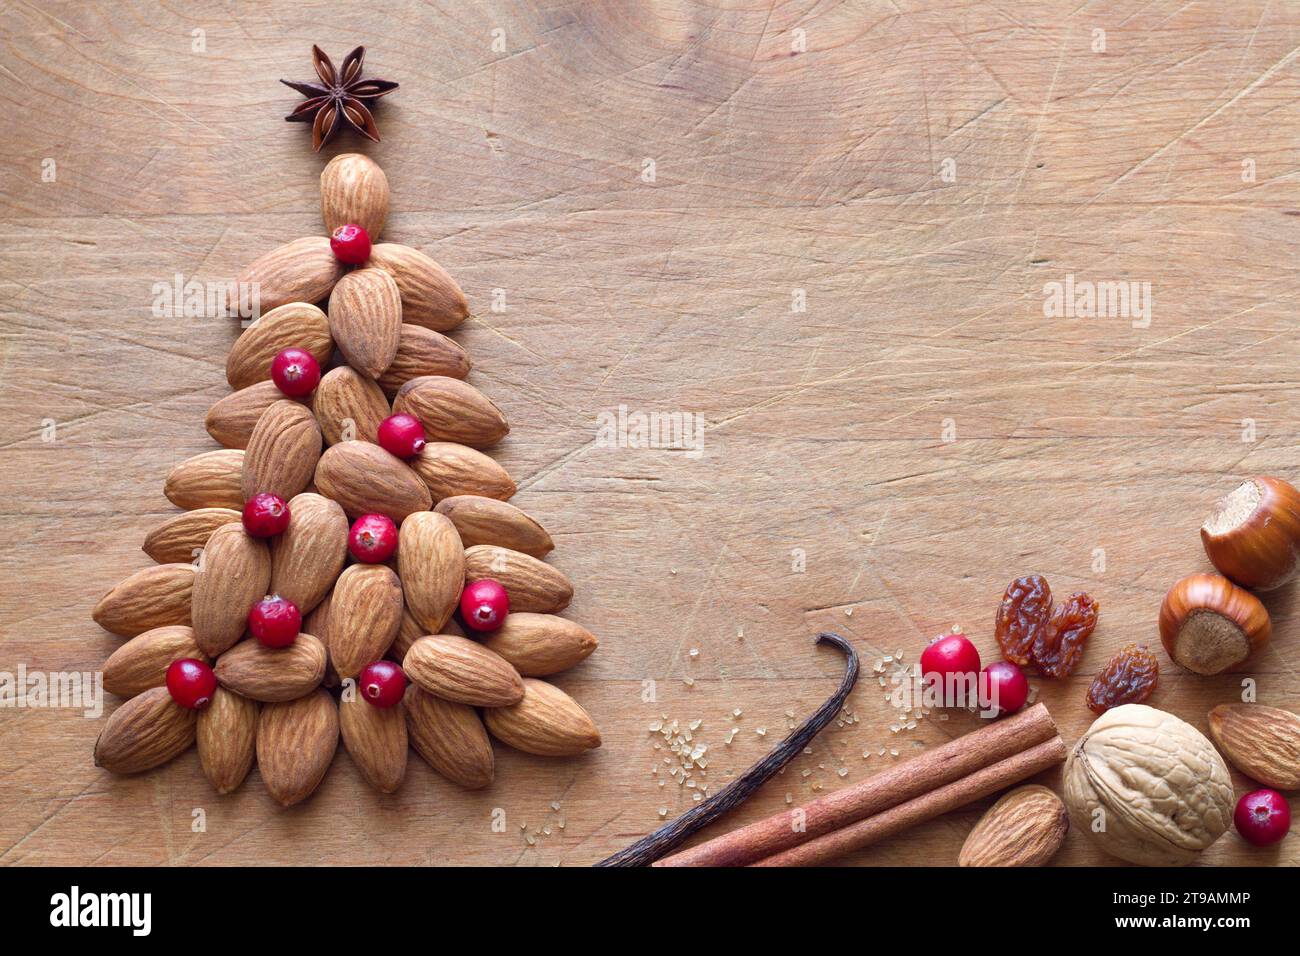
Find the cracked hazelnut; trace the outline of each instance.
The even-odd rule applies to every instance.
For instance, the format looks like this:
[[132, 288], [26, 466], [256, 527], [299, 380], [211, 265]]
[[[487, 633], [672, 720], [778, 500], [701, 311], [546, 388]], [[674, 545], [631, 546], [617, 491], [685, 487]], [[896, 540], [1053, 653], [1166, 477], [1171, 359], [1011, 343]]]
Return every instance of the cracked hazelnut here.
[[1276, 588], [1291, 578], [1300, 564], [1300, 492], [1286, 481], [1270, 477], [1255, 477], [1245, 481], [1218, 502], [1214, 511], [1201, 526], [1201, 538], [1208, 557], [1221, 573], [1239, 585], [1264, 590]]
[[1269, 642], [1271, 625], [1266, 608], [1254, 595], [1220, 575], [1200, 573], [1183, 578], [1169, 590], [1160, 609], [1159, 628], [1162, 642], [1170, 657], [1182, 666], [1202, 675], [1218, 674], [1243, 662]]

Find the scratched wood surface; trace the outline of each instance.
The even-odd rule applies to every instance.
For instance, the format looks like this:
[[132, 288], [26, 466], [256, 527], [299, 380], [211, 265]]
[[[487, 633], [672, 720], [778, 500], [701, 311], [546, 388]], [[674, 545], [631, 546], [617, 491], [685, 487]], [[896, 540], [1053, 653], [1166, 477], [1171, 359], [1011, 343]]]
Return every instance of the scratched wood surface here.
[[[202, 415], [225, 392], [224, 357], [238, 330], [226, 319], [153, 317], [154, 282], [224, 279], [271, 246], [319, 231], [317, 175], [330, 154], [362, 147], [386, 168], [395, 196], [387, 235], [429, 250], [462, 282], [477, 314], [456, 336], [476, 359], [471, 380], [505, 408], [514, 429], [496, 452], [558, 544], [552, 559], [578, 587], [570, 614], [602, 637], [595, 656], [558, 680], [600, 723], [605, 746], [582, 760], [547, 761], [498, 748], [497, 784], [469, 795], [440, 780], [414, 756], [399, 794], [374, 795], [341, 750], [316, 796], [289, 812], [274, 808], [256, 774], [227, 799], [210, 792], [192, 752], [143, 778], [118, 779], [92, 767], [90, 750], [101, 723], [72, 710], [0, 709], [0, 862], [8, 864], [465, 863], [590, 864], [690, 806], [693, 791], [672, 784], [647, 725], [663, 716], [699, 726], [713, 790], [758, 757], [835, 686], [841, 664], [810, 639], [827, 627], [851, 637], [869, 665], [845, 726], [835, 727], [730, 821], [740, 823], [852, 782], [971, 727], [957, 718], [898, 734], [869, 664], [900, 649], [913, 661], [927, 638], [962, 622], [988, 659], [995, 604], [1010, 577], [1041, 570], [1059, 593], [1085, 587], [1102, 602], [1102, 622], [1076, 675], [1059, 684], [1033, 680], [1071, 743], [1091, 720], [1081, 698], [1093, 672], [1123, 643], [1153, 640], [1160, 597], [1178, 576], [1208, 567], [1196, 530], [1213, 498], [1252, 472], [1297, 478], [1296, 269], [1300, 240], [1300, 5], [1272, 2], [798, 2], [227, 4], [7, 0], [0, 21], [6, 126], [0, 253], [0, 459], [5, 537], [0, 549], [0, 670], [94, 671], [119, 642], [88, 619], [95, 599], [146, 560], [142, 536], [174, 510], [160, 491], [172, 463], [211, 447]], [[300, 99], [276, 80], [309, 78], [312, 42], [336, 57], [365, 42], [368, 73], [402, 83], [378, 110], [382, 145], [344, 137], [313, 156], [306, 128], [280, 120]], [[600, 445], [596, 420], [619, 407], [703, 416], [702, 454]], [[1291, 589], [1269, 598], [1276, 638], [1250, 669], [1262, 702], [1300, 710], [1300, 626]], [[1150, 283], [1150, 318], [1044, 317], [1044, 287], [1074, 281]], [[850, 864], [949, 864], [987, 801], [844, 860]], [[1165, 665], [1155, 703], [1203, 728], [1209, 706], [1238, 698], [1241, 675], [1204, 679], [1176, 669]], [[1205, 863], [1297, 862], [1300, 836], [1260, 852], [1225, 834]], [[1107, 862], [1072, 833], [1058, 863]]]

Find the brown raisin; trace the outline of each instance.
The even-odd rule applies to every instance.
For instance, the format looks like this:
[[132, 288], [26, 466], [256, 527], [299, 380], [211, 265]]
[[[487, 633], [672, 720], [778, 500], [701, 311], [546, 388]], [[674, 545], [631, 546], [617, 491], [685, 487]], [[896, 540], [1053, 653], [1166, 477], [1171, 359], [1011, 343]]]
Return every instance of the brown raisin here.
[[1095, 628], [1099, 609], [1098, 603], [1086, 593], [1078, 592], [1056, 607], [1045, 627], [1038, 632], [1033, 649], [1033, 659], [1039, 670], [1045, 676], [1060, 679], [1071, 673], [1082, 655], [1085, 643]]
[[1036, 639], [1051, 617], [1052, 601], [1050, 588], [1045, 578], [1035, 574], [1015, 579], [1008, 585], [996, 616], [995, 636], [1005, 660], [1023, 666], [1030, 663]]
[[1130, 644], [1114, 655], [1093, 681], [1087, 693], [1087, 703], [1090, 710], [1099, 715], [1116, 706], [1131, 703], [1140, 703], [1148, 699], [1154, 691], [1158, 682], [1158, 660], [1142, 645]]

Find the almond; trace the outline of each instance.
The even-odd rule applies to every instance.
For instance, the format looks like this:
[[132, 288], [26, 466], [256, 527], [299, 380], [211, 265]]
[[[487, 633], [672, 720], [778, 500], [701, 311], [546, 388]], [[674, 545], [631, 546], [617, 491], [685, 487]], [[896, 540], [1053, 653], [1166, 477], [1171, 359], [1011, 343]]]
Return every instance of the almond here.
[[332, 593], [328, 620], [330, 660], [341, 678], [356, 677], [366, 665], [383, 657], [396, 636], [400, 625], [403, 605], [402, 583], [394, 572], [385, 565], [356, 564], [349, 567], [340, 575]]
[[393, 361], [378, 379], [378, 383], [391, 398], [405, 382], [420, 376], [435, 375], [464, 379], [473, 365], [467, 352], [457, 343], [443, 334], [405, 321], [401, 327], [398, 349]]
[[195, 741], [196, 712], [176, 704], [165, 687], [156, 687], [147, 690], [125, 702], [109, 717], [95, 744], [94, 761], [96, 765], [117, 774], [132, 774], [152, 769], [169, 761], [187, 749]]
[[349, 366], [340, 366], [327, 373], [321, 380], [312, 396], [311, 406], [326, 443], [331, 445], [347, 440], [357, 439], [376, 443], [379, 424], [390, 415], [389, 403], [382, 389], [373, 380], [362, 375]]
[[405, 463], [377, 445], [362, 441], [345, 441], [327, 448], [316, 465], [315, 482], [320, 493], [339, 502], [350, 517], [372, 512], [384, 514], [399, 523], [411, 513], [425, 511], [431, 507], [432, 499], [426, 484]]
[[[328, 657], [329, 639], [329, 621], [332, 592], [330, 590], [311, 613], [305, 617], [302, 626], [303, 630], [316, 636], [326, 648]], [[323, 687], [337, 687], [341, 682], [337, 672], [331, 662], [327, 659], [326, 675], [323, 679]]]
[[339, 701], [339, 718], [343, 741], [349, 754], [368, 783], [382, 793], [391, 793], [397, 790], [404, 778], [409, 746], [405, 713], [402, 705], [384, 708], [374, 706], [356, 695]]
[[[404, 609], [398, 635], [389, 649], [388, 658], [401, 665], [407, 651], [414, 642], [428, 633], [416, 620], [411, 614], [409, 609]], [[451, 617], [438, 633], [460, 637], [467, 636], [455, 618]]]
[[1012, 790], [999, 799], [983, 816], [968, 836], [959, 854], [959, 867], [1028, 867], [1045, 865], [1059, 849], [1069, 828], [1068, 812], [1063, 802], [1052, 790], [1040, 785], [1027, 785]]
[[472, 640], [448, 635], [428, 635], [415, 641], [404, 657], [402, 667], [409, 679], [431, 693], [443, 699], [475, 706], [499, 707], [517, 703], [523, 698], [523, 685], [520, 676], [506, 660]]
[[553, 540], [540, 523], [517, 507], [491, 497], [465, 494], [447, 497], [440, 500], [434, 510], [447, 516], [456, 527], [465, 546], [496, 545], [541, 559], [554, 548]]
[[196, 569], [190, 563], [171, 563], [148, 567], [134, 573], [110, 590], [96, 605], [92, 612], [92, 619], [104, 629], [121, 636], [132, 637], [163, 625], [191, 625], [192, 593]]
[[1215, 743], [1233, 766], [1247, 776], [1267, 786], [1281, 790], [1300, 790], [1300, 716], [1284, 710], [1256, 704], [1225, 704], [1214, 707], [1208, 714], [1209, 732]]
[[146, 536], [143, 549], [148, 556], [159, 563], [195, 562], [212, 533], [216, 528], [229, 523], [241, 521], [241, 512], [232, 508], [202, 508], [178, 514], [168, 519]]
[[285, 807], [301, 802], [314, 792], [326, 773], [337, 749], [339, 734], [338, 710], [334, 700], [326, 691], [318, 689], [295, 701], [265, 704], [261, 709], [256, 734], [256, 752], [259, 771], [269, 794]]
[[533, 677], [547, 676], [568, 669], [588, 657], [595, 649], [598, 643], [596, 637], [580, 625], [554, 615], [525, 612], [512, 612], [507, 615], [501, 627], [486, 638], [483, 645], [509, 662], [521, 675]]
[[195, 640], [205, 653], [214, 658], [233, 646], [244, 635], [250, 606], [267, 594], [271, 568], [269, 551], [265, 543], [248, 535], [241, 524], [226, 524], [214, 531], [205, 549], [194, 579], [192, 621]]
[[424, 481], [434, 500], [465, 494], [482, 496], [502, 500], [510, 498], [516, 492], [516, 485], [504, 468], [493, 459], [479, 451], [460, 444], [448, 442], [427, 442], [419, 454], [409, 461], [410, 466]]
[[461, 324], [470, 313], [464, 294], [451, 276], [434, 260], [422, 252], [411, 247], [394, 243], [381, 243], [374, 246], [368, 265], [384, 270], [393, 276], [401, 293], [403, 321], [440, 332], [447, 332]]
[[487, 730], [497, 739], [521, 751], [542, 756], [574, 756], [599, 747], [601, 742], [599, 732], [587, 713], [575, 700], [555, 686], [533, 678], [523, 678], [524, 696], [520, 702], [511, 706], [487, 709], [484, 714]]
[[237, 284], [257, 289], [259, 308], [263, 314], [288, 303], [301, 302], [313, 303], [325, 299], [346, 268], [333, 254], [328, 236], [309, 236], [278, 247], [255, 260], [236, 279]]
[[474, 387], [463, 381], [445, 376], [421, 376], [408, 381], [397, 391], [392, 410], [414, 415], [424, 426], [428, 440], [455, 442], [476, 447], [492, 445], [506, 436], [510, 429], [505, 417], [498, 407]]
[[204, 426], [212, 438], [227, 448], [240, 449], [246, 448], [253, 431], [263, 412], [272, 405], [286, 397], [272, 381], [268, 379], [231, 393], [218, 401], [208, 410]]
[[380, 269], [364, 268], [347, 274], [337, 283], [330, 298], [328, 318], [331, 333], [339, 349], [352, 367], [374, 380], [392, 364], [399, 345], [402, 321], [402, 305], [397, 285], [392, 276]]
[[573, 589], [567, 577], [557, 569], [535, 558], [520, 552], [492, 545], [478, 545], [465, 549], [466, 581], [473, 581], [488, 578], [498, 581], [508, 592], [511, 611], [553, 613], [564, 609], [572, 599]]
[[258, 703], [219, 686], [210, 704], [199, 712], [196, 741], [200, 764], [205, 775], [218, 794], [225, 794], [237, 789], [246, 777], [254, 760], [259, 707]]
[[480, 789], [491, 785], [494, 777], [494, 755], [488, 735], [475, 709], [467, 705], [442, 700], [413, 684], [407, 688], [403, 702], [411, 746], [436, 772], [456, 784], [468, 789]]
[[215, 673], [221, 685], [245, 697], [262, 702], [284, 702], [296, 699], [319, 687], [325, 675], [327, 655], [325, 645], [311, 634], [301, 633], [286, 647], [272, 648], [251, 637], [242, 641], [221, 655], [216, 663]]
[[304, 492], [289, 499], [288, 506], [291, 518], [286, 530], [270, 542], [272, 569], [269, 590], [293, 602], [305, 617], [322, 602], [342, 570], [346, 560], [349, 524], [342, 508], [338, 503], [318, 494]]
[[428, 633], [418, 622], [410, 612], [409, 608], [404, 608], [399, 628], [398, 634], [389, 649], [388, 657], [400, 665], [410, 647], [414, 642]]
[[166, 674], [171, 663], [180, 659], [191, 658], [210, 663], [210, 659], [202, 653], [194, 639], [192, 629], [184, 625], [172, 625], [151, 629], [122, 644], [107, 660], [102, 667], [104, 689], [117, 696], [132, 697], [150, 688], [165, 686]]
[[221, 449], [196, 455], [175, 465], [167, 475], [164, 486], [164, 494], [174, 505], [187, 510], [206, 508], [230, 508], [242, 511], [244, 501], [240, 487], [245, 452], [241, 450]]
[[304, 490], [312, 480], [322, 450], [322, 435], [312, 411], [301, 404], [288, 399], [274, 404], [265, 411], [254, 430], [245, 453], [241, 479], [241, 490], [245, 501], [260, 493], [274, 493], [287, 501]]
[[455, 610], [464, 584], [464, 553], [458, 534], [449, 519], [442, 515], [427, 511], [410, 515], [403, 523], [399, 533], [397, 556], [397, 565], [406, 591], [406, 606], [416, 621], [431, 635], [439, 632]]
[[377, 243], [388, 215], [390, 199], [389, 185], [385, 174], [378, 164], [364, 154], [346, 153], [335, 156], [322, 171], [320, 179], [322, 215], [328, 235], [342, 225], [353, 224], [363, 227], [372, 243]]
[[227, 358], [227, 380], [232, 387], [241, 390], [271, 378], [271, 365], [275, 356], [285, 348], [296, 347], [311, 353], [324, 368], [332, 356], [334, 346], [327, 317], [318, 307], [307, 302], [293, 301], [265, 313], [245, 330], [235, 342]]

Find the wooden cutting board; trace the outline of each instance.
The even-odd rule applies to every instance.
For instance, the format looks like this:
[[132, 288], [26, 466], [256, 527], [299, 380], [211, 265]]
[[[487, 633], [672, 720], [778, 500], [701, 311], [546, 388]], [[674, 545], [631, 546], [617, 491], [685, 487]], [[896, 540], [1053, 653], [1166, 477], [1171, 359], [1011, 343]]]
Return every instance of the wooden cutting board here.
[[[592, 863], [689, 807], [696, 790], [674, 784], [650, 724], [675, 719], [705, 746], [713, 791], [765, 752], [835, 686], [840, 661], [810, 643], [821, 628], [850, 636], [868, 664], [900, 650], [913, 662], [928, 638], [961, 622], [989, 658], [995, 605], [1008, 579], [1039, 570], [1059, 594], [1085, 588], [1102, 602], [1102, 622], [1076, 676], [1035, 685], [1071, 743], [1091, 720], [1082, 698], [1093, 673], [1125, 642], [1153, 642], [1160, 597], [1178, 576], [1208, 567], [1196, 531], [1212, 500], [1252, 472], [1298, 478], [1295, 265], [1300, 244], [1300, 7], [1280, 3], [1052, 2], [1030, 5], [750, 3], [471, 5], [275, 3], [190, 17], [151, 2], [12, 4], [2, 21], [8, 154], [0, 172], [0, 458], [7, 542], [0, 550], [0, 670], [94, 671], [119, 642], [90, 623], [93, 601], [146, 560], [142, 537], [174, 510], [160, 493], [169, 466], [214, 445], [201, 427], [205, 410], [225, 393], [224, 357], [238, 330], [229, 320], [154, 316], [155, 283], [226, 279], [267, 248], [321, 230], [316, 178], [330, 155], [360, 148], [384, 165], [395, 195], [387, 236], [430, 250], [463, 284], [477, 316], [456, 334], [476, 360], [471, 381], [502, 405], [514, 427], [497, 453], [558, 543], [552, 559], [577, 585], [571, 616], [601, 636], [598, 653], [559, 681], [600, 723], [605, 746], [585, 759], [550, 761], [499, 749], [497, 783], [485, 793], [461, 793], [414, 758], [398, 795], [372, 794], [344, 753], [306, 805], [276, 810], [255, 774], [230, 798], [211, 793], [192, 753], [140, 779], [113, 778], [90, 764], [99, 721], [70, 710], [0, 710], [0, 863]], [[734, 817], [738, 823], [845, 785], [969, 728], [957, 718], [891, 734], [892, 711], [868, 672], [845, 720]], [[300, 99], [276, 80], [310, 78], [313, 41], [338, 61], [356, 43], [368, 44], [367, 73], [402, 83], [378, 109], [381, 145], [346, 136], [313, 155], [307, 128], [281, 121]], [[1295, 588], [1268, 597], [1276, 638], [1245, 674], [1203, 679], [1166, 664], [1155, 703], [1204, 728], [1206, 711], [1253, 679], [1261, 702], [1300, 710]], [[951, 864], [981, 805], [845, 860], [857, 864]], [[625, 409], [704, 422], [699, 454], [600, 441], [600, 416]], [[1045, 315], [1052, 283], [1136, 283], [1150, 294], [1147, 314]], [[1228, 833], [1204, 858], [1210, 864], [1298, 862], [1300, 836], [1260, 852]], [[1106, 862], [1072, 833], [1058, 863]]]

